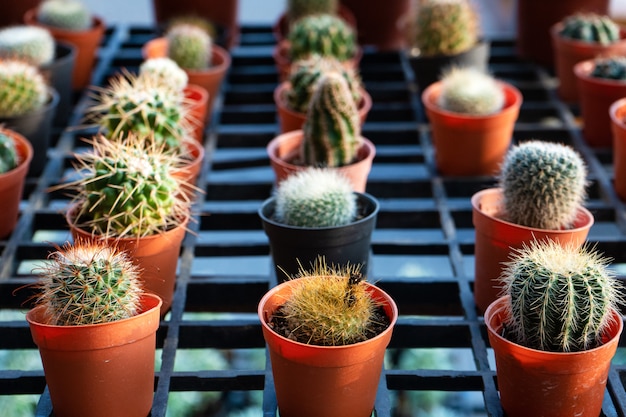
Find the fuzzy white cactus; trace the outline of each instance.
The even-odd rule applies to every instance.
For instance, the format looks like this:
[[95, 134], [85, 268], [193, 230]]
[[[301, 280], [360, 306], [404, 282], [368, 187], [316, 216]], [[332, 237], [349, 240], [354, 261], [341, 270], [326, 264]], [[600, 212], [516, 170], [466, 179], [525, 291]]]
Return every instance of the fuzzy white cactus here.
[[463, 68], [457, 68], [455, 67], [446, 72], [442, 78], [441, 93], [438, 100], [438, 105], [444, 109], [453, 112], [474, 115], [486, 115], [495, 113], [503, 108], [505, 101], [505, 96], [501, 86], [494, 77], [479, 70], [471, 67]]

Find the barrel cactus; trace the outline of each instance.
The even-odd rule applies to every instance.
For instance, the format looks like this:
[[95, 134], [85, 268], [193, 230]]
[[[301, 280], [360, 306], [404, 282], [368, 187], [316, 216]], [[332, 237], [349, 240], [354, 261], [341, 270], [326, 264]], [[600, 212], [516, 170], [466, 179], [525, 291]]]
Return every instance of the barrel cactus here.
[[613, 56], [611, 57], [600, 57], [595, 59], [594, 63], [594, 67], [590, 75], [593, 77], [622, 81], [626, 81], [626, 57], [620, 56]]
[[487, 115], [495, 113], [499, 111], [503, 108], [505, 101], [505, 97], [504, 92], [500, 84], [492, 76], [474, 68], [469, 67], [467, 68], [453, 68], [444, 75], [441, 81], [441, 92], [438, 101], [438, 105], [444, 109], [453, 112], [474, 115]]
[[171, 27], [166, 34], [168, 41], [168, 56], [172, 59], [182, 68], [189, 70], [204, 70], [210, 67], [212, 55], [212, 40], [208, 32], [197, 26], [190, 24], [179, 24]]
[[43, 77], [35, 66], [22, 61], [10, 59], [0, 59], [0, 96], [0, 117], [14, 117], [24, 115], [42, 108], [48, 99], [48, 87]]
[[293, 22], [305, 16], [316, 14], [336, 14], [338, 10], [339, 4], [338, 0], [287, 0], [287, 16], [289, 21]]
[[12, 138], [4, 133], [0, 132], [0, 174], [10, 171], [18, 166], [19, 160], [15, 144]]
[[535, 241], [518, 251], [504, 269], [501, 278], [504, 285], [504, 294], [510, 295], [511, 318], [505, 325], [506, 333], [512, 341], [530, 348], [547, 351], [562, 352], [575, 352], [591, 349], [602, 344], [602, 336], [612, 317], [612, 310], [621, 302], [619, 281], [615, 280], [607, 267], [608, 261], [587, 247], [578, 247], [571, 245], [561, 245], [551, 240], [539, 242]]
[[347, 82], [341, 74], [331, 72], [322, 76], [310, 102], [306, 119], [303, 125], [303, 139], [300, 154], [303, 160], [304, 165], [320, 167], [337, 167], [347, 165], [355, 161], [362, 142], [360, 120], [357, 107], [352, 96]]
[[54, 39], [48, 30], [37, 26], [17, 25], [0, 29], [0, 57], [19, 59], [30, 63], [36, 66], [44, 66], [49, 64], [54, 60], [55, 54], [55, 43]]
[[588, 42], [599, 43], [605, 45], [613, 43], [620, 39], [620, 28], [618, 24], [613, 21], [610, 17], [591, 13], [580, 13], [566, 17], [562, 23], [563, 27], [559, 33], [562, 37]]
[[141, 64], [139, 68], [139, 77], [142, 78], [148, 77], [152, 78], [156, 78], [155, 83], [171, 86], [174, 90], [181, 91], [188, 85], [188, 74], [178, 66], [175, 61], [167, 57], [160, 57], [158, 58], [152, 58], [148, 59]]
[[586, 197], [586, 167], [580, 155], [570, 147], [562, 144], [533, 140], [513, 147], [507, 154], [502, 166], [499, 181], [504, 197], [504, 207], [508, 221], [524, 226], [543, 229], [556, 230], [571, 227], [576, 218], [577, 212]]
[[356, 196], [353, 191], [350, 181], [344, 176], [335, 170], [329, 169], [309, 168], [293, 174], [280, 183], [275, 195], [276, 202], [274, 215], [277, 221], [288, 225], [300, 227], [332, 227], [345, 225], [351, 223], [356, 218], [357, 210]]
[[140, 269], [135, 266], [127, 253], [101, 242], [84, 242], [79, 240], [73, 244], [67, 243], [49, 255], [48, 262], [38, 269], [40, 294], [36, 297], [38, 304], [43, 306], [48, 325], [69, 326], [106, 323], [132, 317], [141, 311], [140, 298], [143, 292], [140, 280]]
[[412, 31], [413, 38], [410, 42], [415, 49], [416, 53], [422, 56], [453, 55], [467, 51], [477, 43], [479, 38], [479, 27], [477, 14], [469, 0], [422, 0], [417, 9]]
[[357, 50], [357, 46], [355, 30], [348, 25], [344, 20], [337, 16], [325, 14], [307, 16], [300, 19], [293, 24], [287, 38], [290, 44], [290, 59], [294, 61], [315, 53], [324, 56], [332, 56], [341, 61], [345, 61], [354, 57]]
[[82, 31], [90, 28], [92, 24], [92, 18], [90, 10], [80, 1], [76, 0], [45, 0], [40, 6], [38, 10], [37, 19], [42, 24], [56, 28], [71, 31]]

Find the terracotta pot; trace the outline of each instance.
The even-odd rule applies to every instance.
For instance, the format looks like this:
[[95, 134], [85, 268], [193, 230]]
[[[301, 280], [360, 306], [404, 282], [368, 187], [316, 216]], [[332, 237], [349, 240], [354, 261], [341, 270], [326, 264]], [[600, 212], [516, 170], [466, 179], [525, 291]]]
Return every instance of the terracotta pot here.
[[[231, 64], [231, 57], [227, 50], [215, 44], [212, 47], [212, 64], [210, 68], [206, 70], [191, 70], [185, 69], [189, 80], [189, 84], [194, 84], [206, 89], [209, 95], [209, 100], [207, 108], [207, 113], [210, 119], [215, 99], [218, 95], [223, 80]], [[168, 52], [168, 40], [162, 36], [149, 41], [143, 46], [142, 50], [143, 58], [146, 59], [151, 58], [166, 57]]]
[[[273, 97], [276, 105], [281, 133], [285, 133], [291, 131], [301, 129], [306, 118], [306, 113], [295, 111], [288, 106], [286, 98], [286, 92], [291, 87], [289, 81], [284, 81], [277, 86], [274, 91]], [[372, 106], [372, 100], [370, 95], [365, 89], [361, 88], [360, 90], [361, 98], [358, 107], [361, 124], [362, 126], [365, 122], [368, 114]]]
[[10, 171], [0, 174], [0, 214], [0, 238], [7, 237], [12, 231], [17, 223], [19, 211], [19, 205], [22, 197], [25, 179], [31, 162], [33, 157], [33, 147], [25, 137], [18, 133], [8, 129], [0, 128], [0, 133], [8, 136], [13, 139], [16, 149], [18, 157], [18, 166]]
[[577, 78], [574, 72], [575, 65], [582, 61], [590, 60], [599, 55], [603, 56], [614, 55], [626, 55], [626, 31], [623, 27], [621, 30], [621, 40], [608, 45], [603, 45], [598, 43], [584, 42], [561, 37], [559, 34], [563, 27], [563, 23], [557, 23], [552, 27], [550, 32], [554, 49], [554, 62], [555, 72], [559, 80], [558, 94], [561, 100], [568, 102], [579, 102], [579, 92], [577, 84]]
[[[272, 27], [273, 34], [277, 42], [284, 40], [287, 36], [289, 31], [289, 23], [287, 13], [283, 11], [279, 16], [277, 20]], [[340, 5], [337, 11], [337, 15], [343, 19], [344, 21], [358, 32], [356, 24], [356, 19], [354, 15], [351, 10], [342, 5]]]
[[322, 416], [367, 417], [371, 415], [373, 409], [384, 358], [385, 350], [389, 343], [398, 314], [397, 306], [390, 296], [375, 286], [368, 284], [368, 289], [375, 299], [383, 303], [385, 311], [391, 322], [389, 328], [375, 337], [366, 341], [346, 346], [319, 346], [303, 344], [278, 335], [268, 326], [268, 321], [272, 314], [289, 296], [294, 285], [303, 279], [323, 279], [323, 277], [312, 277], [288, 281], [270, 289], [261, 300], [258, 307], [258, 315], [261, 321], [263, 334], [269, 351], [280, 417], [318, 417]]
[[517, 55], [521, 58], [533, 61], [547, 67], [554, 65], [554, 52], [550, 37], [550, 28], [567, 16], [579, 12], [593, 12], [604, 15], [609, 13], [609, 0], [556, 0], [552, 1], [538, 0], [517, 0], [516, 44], [517, 48]]
[[509, 256], [513, 251], [534, 240], [550, 239], [561, 244], [573, 244], [579, 247], [585, 242], [589, 231], [594, 222], [594, 216], [584, 207], [580, 207], [572, 229], [552, 230], [533, 228], [519, 225], [503, 220], [503, 199], [502, 190], [498, 188], [490, 188], [475, 193], [471, 199], [473, 224], [475, 228], [475, 271], [474, 298], [479, 311], [484, 312], [491, 302], [499, 297], [501, 289], [499, 278], [503, 266], [502, 263], [510, 260]]
[[162, 302], [156, 295], [144, 294], [142, 298], [142, 312], [134, 317], [109, 323], [74, 326], [58, 326], [45, 324], [43, 306], [36, 307], [27, 313], [26, 318], [29, 324], [33, 340], [39, 349], [55, 417], [143, 417], [148, 415], [152, 406], [154, 387], [154, 367], [156, 344], [156, 332], [159, 326], [159, 312]]
[[[267, 151], [276, 179], [276, 185], [293, 173], [307, 168], [306, 166], [293, 164], [292, 161], [298, 157], [299, 151], [303, 136], [302, 129], [281, 134], [270, 141], [267, 146]], [[359, 150], [356, 163], [336, 168], [349, 178], [355, 191], [360, 192], [365, 192], [367, 180], [373, 161], [375, 154], [375, 147], [373, 143], [366, 138], [362, 138], [363, 144]]]
[[72, 80], [73, 90], [80, 90], [86, 87], [90, 84], [98, 49], [103, 38], [106, 28], [103, 19], [97, 16], [92, 17], [93, 23], [91, 28], [83, 31], [74, 31], [61, 29], [41, 24], [37, 19], [38, 8], [34, 8], [27, 11], [24, 15], [24, 23], [31, 25], [35, 25], [43, 27], [50, 31], [55, 40], [71, 44], [76, 47], [76, 56]]
[[361, 45], [374, 45], [379, 51], [390, 50], [400, 50], [406, 47], [406, 36], [401, 22], [404, 17], [409, 14], [411, 7], [411, 0], [396, 0], [386, 3], [383, 8], [378, 0], [341, 0], [341, 4], [345, 6], [352, 11], [356, 18], [358, 34], [358, 40]]
[[24, 13], [28, 10], [32, 8], [38, 7], [42, 0], [22, 0], [20, 1], [5, 1], [2, 5], [2, 13], [0, 13], [0, 27], [22, 24]]
[[505, 103], [502, 110], [495, 114], [483, 116], [475, 116], [446, 111], [437, 104], [441, 91], [442, 83], [439, 81], [426, 88], [422, 95], [422, 100], [430, 123], [437, 167], [440, 173], [444, 175], [493, 175], [498, 172], [511, 143], [515, 122], [517, 120], [522, 102], [522, 96], [519, 90], [509, 83], [498, 82], [505, 93]]
[[508, 417], [526, 417], [531, 416], [554, 417], [596, 417], [600, 416], [611, 361], [616, 351], [623, 327], [622, 317], [617, 311], [613, 311], [613, 320], [604, 338], [604, 344], [596, 348], [585, 351], [564, 353], [560, 352], [548, 352], [527, 348], [509, 341], [501, 335], [503, 324], [507, 322], [510, 313], [507, 307], [510, 301], [508, 296], [494, 301], [485, 312], [485, 321], [488, 331], [489, 342], [494, 351], [496, 366], [498, 387], [503, 410]]
[[75, 227], [75, 208], [70, 208], [66, 215], [66, 220], [70, 228], [71, 233], [74, 240], [80, 238], [86, 241], [105, 241], [110, 245], [115, 245], [122, 250], [128, 251], [135, 264], [139, 266], [143, 271], [141, 278], [147, 291], [153, 292], [161, 298], [163, 302], [160, 315], [165, 316], [171, 306], [176, 280], [176, 271], [181, 244], [186, 232], [186, 228], [189, 218], [185, 219], [179, 226], [160, 234], [138, 238], [130, 237], [124, 238], [106, 237], [95, 235], [88, 231]]
[[626, 98], [615, 101], [611, 106], [609, 113], [610, 114], [613, 140], [613, 165], [614, 175], [613, 182], [615, 190], [620, 199], [626, 201]]
[[193, 127], [191, 134], [201, 145], [204, 141], [204, 132], [206, 123], [209, 98], [209, 94], [206, 89], [198, 85], [189, 84], [185, 87], [184, 92], [185, 98], [189, 105], [188, 113], [186, 119], [188, 124]]
[[179, 168], [175, 169], [172, 173], [173, 176], [179, 178], [183, 181], [184, 185], [181, 187], [183, 192], [188, 198], [192, 199], [196, 191], [195, 184], [201, 171], [205, 152], [203, 145], [196, 140], [191, 138], [184, 141], [183, 145], [187, 149], [186, 153], [189, 158], [184, 165]]
[[626, 96], [626, 82], [617, 80], [613, 80], [598, 78], [590, 76], [594, 66], [593, 60], [589, 60], [578, 63], [574, 67], [574, 72], [578, 81], [578, 89], [580, 97], [580, 109], [583, 122], [583, 135], [587, 143], [592, 147], [608, 147], [612, 146], [611, 122], [609, 113], [609, 109], [612, 103], [621, 98]]

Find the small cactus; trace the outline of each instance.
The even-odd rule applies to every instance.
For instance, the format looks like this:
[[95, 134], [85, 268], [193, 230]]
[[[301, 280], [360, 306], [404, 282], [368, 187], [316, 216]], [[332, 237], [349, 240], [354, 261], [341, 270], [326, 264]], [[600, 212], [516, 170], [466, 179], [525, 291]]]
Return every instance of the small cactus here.
[[303, 128], [303, 139], [300, 153], [303, 159], [304, 165], [320, 167], [337, 167], [347, 165], [355, 161], [359, 149], [362, 143], [360, 121], [358, 111], [345, 78], [339, 74], [330, 72], [320, 78], [317, 88], [310, 102]]
[[504, 285], [504, 294], [510, 295], [510, 320], [505, 325], [506, 336], [513, 341], [533, 349], [558, 352], [576, 352], [590, 349], [602, 345], [602, 336], [612, 317], [611, 310], [621, 303], [619, 292], [620, 285], [618, 280], [614, 279], [607, 266], [608, 261], [587, 247], [563, 246], [551, 240], [534, 242], [518, 251], [504, 269], [501, 278]]
[[336, 16], [324, 14], [303, 17], [293, 24], [287, 38], [290, 43], [290, 59], [294, 61], [301, 59], [311, 54], [318, 54], [324, 56], [332, 56], [341, 61], [349, 60], [355, 56], [357, 49], [356, 37], [355, 30], [348, 25], [344, 20]]
[[177, 91], [181, 91], [188, 85], [188, 76], [186, 72], [178, 66], [175, 61], [167, 57], [161, 57], [157, 58], [152, 58], [148, 59], [141, 64], [139, 68], [139, 77], [142, 78], [146, 77], [157, 78], [153, 83], [170, 86]]
[[67, 243], [49, 255], [48, 262], [39, 269], [39, 283], [40, 293], [37, 298], [37, 303], [44, 306], [46, 320], [48, 325], [67, 326], [97, 324], [111, 322], [131, 317], [141, 312], [140, 297], [143, 292], [140, 282], [140, 270], [133, 263], [127, 253], [102, 243], [98, 243], [77, 241], [74, 245]]
[[499, 111], [503, 108], [505, 101], [505, 96], [502, 88], [492, 76], [476, 69], [470, 67], [468, 68], [454, 68], [445, 74], [442, 79], [441, 92], [438, 102], [439, 106], [448, 111], [472, 115], [487, 115], [495, 113]]
[[18, 166], [19, 160], [17, 152], [14, 141], [12, 138], [4, 133], [0, 132], [0, 174], [10, 171]]
[[421, 0], [418, 7], [414, 23], [412, 43], [418, 54], [424, 56], [447, 55], [454, 55], [467, 51], [477, 43], [479, 38], [479, 27], [477, 15], [469, 0]]
[[580, 155], [573, 149], [565, 145], [532, 140], [513, 147], [507, 154], [502, 166], [499, 181], [504, 197], [504, 204], [507, 220], [513, 223], [529, 227], [552, 230], [558, 230], [570, 227], [576, 218], [577, 212], [586, 197], [586, 167]]
[[287, 15], [289, 22], [293, 22], [305, 16], [317, 14], [329, 14], [333, 15], [337, 13], [339, 6], [339, 0], [287, 0]]
[[607, 45], [615, 42], [620, 39], [620, 28], [618, 24], [613, 21], [610, 17], [600, 15], [593, 13], [579, 13], [568, 17], [563, 20], [563, 27], [559, 34], [563, 37], [588, 42], [599, 43], [603, 45]]
[[211, 66], [212, 48], [212, 40], [210, 36], [206, 31], [199, 27], [191, 24], [179, 24], [171, 27], [166, 34], [168, 41], [168, 56], [178, 64], [182, 68], [189, 70], [205, 70]]
[[277, 221], [292, 226], [313, 228], [322, 227], [334, 227], [348, 224], [356, 219], [357, 209], [356, 196], [348, 179], [335, 170], [329, 169], [310, 168], [295, 173], [280, 183], [276, 192], [275, 216]]
[[54, 60], [55, 54], [55, 43], [54, 39], [48, 30], [35, 26], [19, 25], [0, 29], [0, 57], [17, 59], [25, 61], [37, 67], [48, 65]]
[[626, 57], [620, 56], [615, 56], [611, 57], [600, 57], [595, 59], [594, 67], [589, 76], [600, 78], [623, 81], [626, 81]]
[[289, 78], [290, 87], [286, 92], [286, 98], [289, 108], [297, 112], [306, 113], [311, 98], [319, 80], [322, 75], [331, 71], [340, 73], [347, 81], [355, 103], [359, 103], [361, 99], [361, 91], [362, 85], [360, 77], [355, 70], [347, 68], [333, 57], [323, 57], [315, 54], [297, 61], [292, 64]]
[[38, 10], [37, 18], [40, 23], [55, 28], [72, 31], [82, 31], [90, 28], [92, 24], [92, 17], [90, 11], [81, 1], [73, 0], [45, 0], [40, 6]]
[[48, 91], [46, 82], [36, 67], [25, 62], [11, 59], [0, 59], [0, 98], [0, 117], [11, 117], [20, 116], [40, 109], [46, 102], [48, 98]]

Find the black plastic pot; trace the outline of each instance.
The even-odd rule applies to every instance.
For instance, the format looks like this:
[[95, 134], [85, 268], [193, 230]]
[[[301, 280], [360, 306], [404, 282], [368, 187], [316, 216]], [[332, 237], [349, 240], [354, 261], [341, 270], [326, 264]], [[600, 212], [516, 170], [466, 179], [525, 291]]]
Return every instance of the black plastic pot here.
[[59, 96], [59, 100], [53, 121], [55, 126], [65, 126], [72, 111], [73, 107], [73, 98], [72, 77], [76, 53], [76, 48], [69, 44], [58, 42], [56, 44], [55, 57], [54, 61], [50, 64], [41, 68], [41, 72], [49, 80], [49, 84], [56, 90]]
[[319, 256], [324, 256], [328, 265], [343, 266], [347, 264], [356, 265], [361, 265], [364, 273], [368, 272], [368, 267], [372, 232], [375, 228], [379, 205], [378, 201], [372, 196], [366, 193], [356, 193], [359, 210], [359, 218], [354, 222], [344, 226], [333, 227], [313, 228], [290, 226], [279, 223], [273, 219], [275, 204], [275, 198], [271, 197], [264, 202], [258, 212], [269, 240], [271, 253], [274, 264], [278, 282], [282, 282], [297, 274], [301, 266], [308, 270]]

